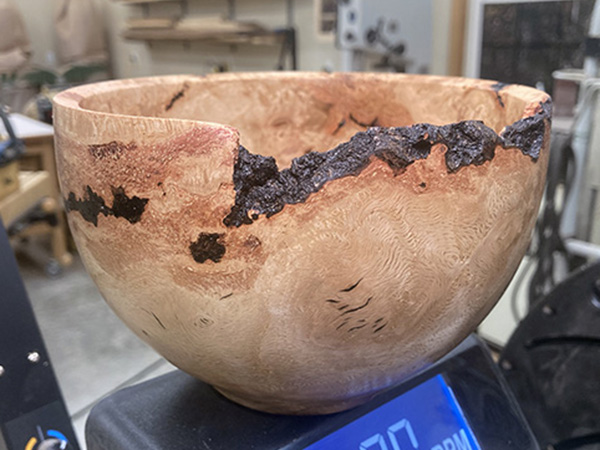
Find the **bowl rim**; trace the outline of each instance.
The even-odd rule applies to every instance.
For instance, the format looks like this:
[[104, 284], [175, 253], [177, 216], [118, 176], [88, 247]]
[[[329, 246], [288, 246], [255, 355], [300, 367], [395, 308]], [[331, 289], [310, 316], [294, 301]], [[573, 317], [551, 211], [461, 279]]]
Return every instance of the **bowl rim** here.
[[152, 87], [168, 85], [179, 86], [186, 82], [198, 80], [240, 81], [249, 80], [269, 80], [273, 79], [300, 80], [336, 79], [357, 81], [371, 79], [378, 79], [384, 81], [414, 81], [422, 84], [441, 85], [459, 89], [474, 88], [479, 90], [499, 92], [501, 90], [503, 94], [520, 99], [524, 104], [522, 116], [517, 120], [534, 115], [539, 109], [541, 103], [551, 100], [551, 96], [547, 93], [532, 87], [516, 84], [507, 84], [493, 80], [433, 75], [369, 72], [332, 72], [273, 71], [269, 72], [236, 72], [199, 75], [188, 74], [155, 76], [109, 80], [76, 86], [59, 93], [53, 98], [53, 105], [66, 109], [108, 118], [134, 118], [140, 121], [162, 121], [185, 124], [204, 124], [224, 129], [239, 131], [234, 127], [217, 122], [169, 117], [161, 117], [149, 115], [135, 115], [116, 112], [99, 111], [81, 106], [85, 100], [107, 93], [141, 87]]

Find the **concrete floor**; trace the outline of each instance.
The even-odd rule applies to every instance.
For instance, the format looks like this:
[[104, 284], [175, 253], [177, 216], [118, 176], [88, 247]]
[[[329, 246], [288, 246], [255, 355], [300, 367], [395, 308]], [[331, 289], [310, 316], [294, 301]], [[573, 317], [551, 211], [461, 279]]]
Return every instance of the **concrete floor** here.
[[117, 317], [106, 304], [77, 256], [73, 265], [54, 278], [48, 277], [39, 261], [35, 261], [26, 255], [37, 253], [29, 249], [28, 253], [17, 252], [19, 268], [49, 353], [81, 446], [85, 449], [84, 426], [90, 409], [97, 401], [115, 390], [162, 374], [175, 368], [134, 335]]

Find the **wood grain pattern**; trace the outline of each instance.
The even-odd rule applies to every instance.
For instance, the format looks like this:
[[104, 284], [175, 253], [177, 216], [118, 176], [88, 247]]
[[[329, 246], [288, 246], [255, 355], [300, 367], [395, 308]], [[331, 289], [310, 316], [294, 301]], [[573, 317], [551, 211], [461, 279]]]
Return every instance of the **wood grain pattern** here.
[[[365, 401], [445, 354], [472, 331], [495, 304], [513, 275], [527, 247], [543, 188], [548, 157], [549, 119], [538, 119], [547, 94], [517, 85], [495, 90], [491, 81], [385, 74], [266, 73], [213, 75], [205, 77], [179, 76], [116, 81], [77, 87], [55, 97], [55, 122], [58, 166], [64, 198], [84, 199], [88, 185], [105, 203], [107, 214], [98, 213], [96, 225], [77, 211], [69, 212], [69, 223], [85, 265], [111, 307], [131, 329], [179, 368], [209, 383], [230, 398], [253, 408], [278, 413], [306, 414], [339, 411]], [[434, 144], [427, 158], [416, 160], [398, 172], [382, 159], [372, 157], [360, 173], [330, 180], [300, 203], [288, 204], [270, 218], [260, 214], [243, 226], [226, 226], [223, 221], [235, 203], [234, 171], [240, 143], [253, 154], [275, 157], [279, 170], [292, 166], [292, 159], [311, 151], [323, 152], [347, 141], [367, 126], [396, 127], [422, 123], [444, 125], [465, 120], [481, 120], [498, 134], [521, 119], [542, 124], [541, 153], [536, 161], [517, 148], [496, 147], [493, 159], [449, 172], [443, 143]], [[148, 199], [135, 223], [113, 215], [115, 189], [126, 199]], [[269, 183], [258, 171], [245, 174], [257, 183]]]

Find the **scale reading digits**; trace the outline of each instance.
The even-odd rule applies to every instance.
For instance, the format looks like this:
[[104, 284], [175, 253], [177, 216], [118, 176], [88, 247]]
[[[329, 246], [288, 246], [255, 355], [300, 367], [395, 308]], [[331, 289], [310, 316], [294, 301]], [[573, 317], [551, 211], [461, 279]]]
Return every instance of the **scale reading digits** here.
[[[437, 375], [414, 388], [308, 447], [307, 450], [315, 450], [341, 448], [357, 448], [361, 450], [386, 449], [398, 450], [402, 448], [424, 448], [438, 450], [451, 447], [476, 450], [480, 448], [451, 389], [441, 375]], [[365, 432], [377, 430], [381, 430], [365, 439]], [[390, 421], [400, 418], [395, 423]]]
[[[451, 447], [476, 450], [480, 448], [451, 389], [441, 375], [437, 375], [423, 383], [308, 447], [307, 450], [315, 450], [341, 448], [359, 448], [360, 450], [414, 448], [424, 448], [438, 450]], [[366, 438], [364, 434], [378, 429], [382, 430]]]

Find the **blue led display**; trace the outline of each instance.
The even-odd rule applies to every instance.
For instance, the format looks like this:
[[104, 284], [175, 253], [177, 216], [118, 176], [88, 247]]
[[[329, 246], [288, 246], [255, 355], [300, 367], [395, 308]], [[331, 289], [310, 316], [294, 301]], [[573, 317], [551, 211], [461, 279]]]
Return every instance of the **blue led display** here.
[[437, 375], [398, 397], [379, 407], [306, 448], [306, 450], [410, 450], [414, 449], [435, 450], [481, 450], [451, 389], [441, 375]]

